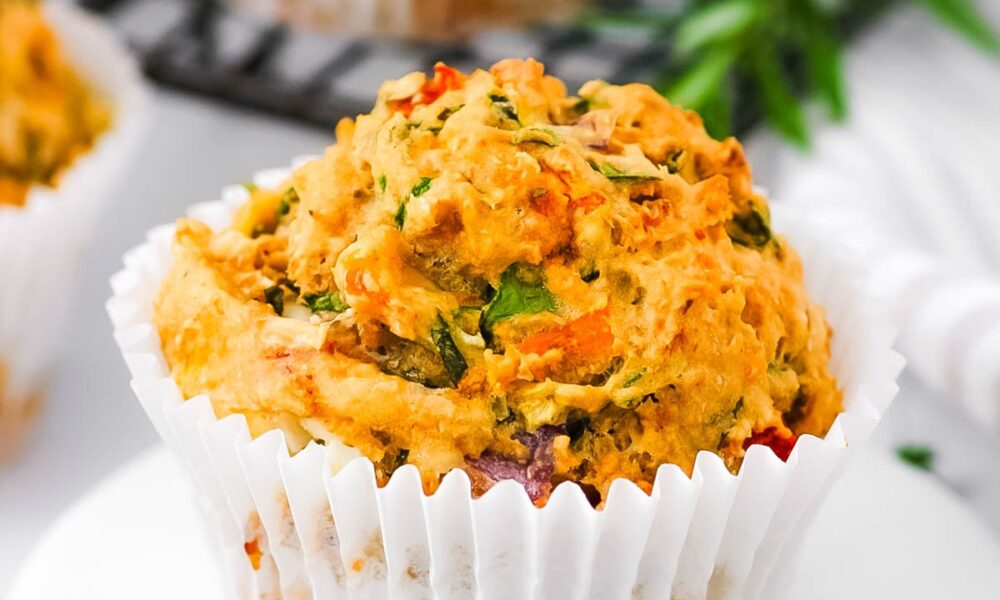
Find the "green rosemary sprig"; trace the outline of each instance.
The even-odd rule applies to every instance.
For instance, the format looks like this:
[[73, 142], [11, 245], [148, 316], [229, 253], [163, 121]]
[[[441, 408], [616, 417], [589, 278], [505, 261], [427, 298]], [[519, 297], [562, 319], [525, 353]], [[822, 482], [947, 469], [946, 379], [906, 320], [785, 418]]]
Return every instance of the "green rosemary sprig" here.
[[[858, 29], [873, 21], [885, 10], [903, 0], [688, 0], [675, 10], [662, 12], [602, 11], [585, 13], [581, 23], [586, 27], [641, 28], [654, 37], [667, 41], [669, 49], [656, 86], [672, 102], [700, 112], [711, 135], [720, 138], [742, 130], [761, 117], [789, 141], [803, 148], [809, 145], [809, 131], [803, 105], [812, 99], [821, 102], [831, 120], [842, 121], [848, 113], [842, 63], [843, 44]], [[1000, 39], [978, 12], [972, 0], [908, 0], [922, 5], [941, 21], [983, 51], [1000, 58]]]

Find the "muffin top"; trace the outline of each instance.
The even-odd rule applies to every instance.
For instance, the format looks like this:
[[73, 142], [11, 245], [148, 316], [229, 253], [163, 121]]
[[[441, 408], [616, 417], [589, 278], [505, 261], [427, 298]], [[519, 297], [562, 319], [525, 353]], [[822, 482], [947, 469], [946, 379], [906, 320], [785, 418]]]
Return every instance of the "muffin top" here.
[[699, 450], [716, 451], [735, 472], [749, 444], [764, 443], [785, 459], [800, 433], [824, 434], [841, 408], [841, 393], [827, 367], [831, 333], [822, 309], [808, 299], [797, 254], [770, 229], [767, 201], [753, 192], [749, 168], [737, 140], [711, 140], [697, 115], [671, 105], [648, 85], [588, 82], [573, 97], [535, 61], [508, 60], [467, 76], [440, 63], [431, 78], [417, 72], [383, 85], [372, 113], [338, 124], [337, 142], [275, 189], [251, 189], [229, 228], [216, 232], [196, 220], [179, 220], [172, 268], [156, 297], [154, 317], [172, 374], [186, 398], [207, 392], [218, 414], [243, 413], [254, 435], [280, 427], [294, 452], [311, 440], [326, 444], [333, 457], [367, 456], [382, 482], [403, 463], [416, 465], [429, 493], [453, 467], [467, 471], [478, 494], [502, 479], [516, 479], [539, 504], [560, 481], [577, 481], [596, 505], [616, 478], [627, 478], [649, 491], [659, 465], [672, 462], [690, 473]]
[[31, 185], [57, 186], [60, 175], [77, 157], [92, 146], [97, 136], [110, 125], [109, 108], [86, 87], [63, 56], [56, 35], [45, 21], [38, 3], [27, 0], [2, 0], [0, 4], [0, 205], [24, 205]]

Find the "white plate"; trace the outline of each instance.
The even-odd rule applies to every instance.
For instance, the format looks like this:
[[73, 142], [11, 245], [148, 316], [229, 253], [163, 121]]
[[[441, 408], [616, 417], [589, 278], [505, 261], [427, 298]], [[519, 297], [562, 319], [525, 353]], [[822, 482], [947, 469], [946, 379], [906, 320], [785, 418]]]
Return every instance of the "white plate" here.
[[[1000, 548], [984, 526], [933, 478], [905, 466], [874, 448], [864, 453], [833, 489], [803, 547], [801, 574], [787, 596], [796, 600], [938, 600], [942, 598], [996, 600], [1000, 584]], [[199, 526], [199, 517], [189, 499], [188, 483], [164, 449], [158, 448], [135, 459], [84, 497], [56, 521], [31, 554], [15, 582], [10, 600], [62, 600], [68, 598], [99, 598], [103, 600], [225, 598], [224, 586], [215, 568], [213, 553]]]

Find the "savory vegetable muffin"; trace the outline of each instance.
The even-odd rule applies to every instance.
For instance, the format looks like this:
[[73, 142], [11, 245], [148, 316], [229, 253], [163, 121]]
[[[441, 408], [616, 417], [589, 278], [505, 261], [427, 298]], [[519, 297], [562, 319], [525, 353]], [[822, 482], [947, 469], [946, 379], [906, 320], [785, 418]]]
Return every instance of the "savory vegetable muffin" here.
[[154, 318], [173, 377], [187, 398], [207, 392], [218, 415], [245, 414], [254, 435], [282, 428], [293, 451], [315, 439], [343, 458], [362, 454], [374, 462], [381, 482], [403, 463], [418, 467], [428, 493], [451, 468], [467, 470], [478, 494], [502, 478], [520, 481], [539, 504], [560, 481], [577, 481], [596, 505], [615, 478], [627, 478], [649, 491], [659, 464], [674, 463], [690, 473], [699, 450], [716, 451], [735, 472], [749, 444], [762, 443], [786, 459], [799, 434], [824, 434], [841, 409], [841, 393], [827, 366], [831, 333], [821, 308], [809, 301], [796, 252], [770, 231], [767, 201], [752, 190], [750, 172], [738, 141], [709, 139], [697, 115], [672, 106], [649, 86], [589, 82], [573, 97], [535, 61], [508, 60], [467, 76], [440, 63], [431, 78], [417, 72], [383, 85], [373, 112], [338, 124], [337, 143], [275, 190], [253, 187], [230, 227], [218, 233], [193, 219], [178, 222], [173, 265], [156, 298]]
[[63, 56], [56, 35], [45, 21], [39, 3], [27, 0], [3, 0], [0, 4], [0, 205], [23, 205], [32, 185], [57, 186], [60, 174], [93, 145], [98, 135], [110, 125], [110, 109], [86, 87]]

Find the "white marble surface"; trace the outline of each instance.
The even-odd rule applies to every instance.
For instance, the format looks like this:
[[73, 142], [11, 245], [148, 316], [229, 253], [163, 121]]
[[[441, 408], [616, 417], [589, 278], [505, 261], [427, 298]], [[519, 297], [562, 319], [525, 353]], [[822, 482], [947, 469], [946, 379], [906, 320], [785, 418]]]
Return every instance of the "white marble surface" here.
[[[256, 169], [284, 164], [293, 156], [320, 151], [333, 135], [159, 90], [155, 96], [150, 129], [143, 152], [116, 193], [105, 216], [107, 226], [89, 250], [76, 301], [76, 313], [66, 332], [64, 354], [54, 370], [46, 409], [21, 459], [0, 468], [0, 597], [4, 593], [20, 563], [49, 524], [80, 495], [115, 468], [156, 442], [156, 436], [129, 389], [127, 373], [114, 345], [103, 305], [109, 293], [107, 277], [119, 267], [122, 252], [140, 242], [145, 229], [176, 217], [186, 205], [215, 198], [221, 186], [240, 181]], [[937, 451], [941, 476], [968, 500], [995, 532], [1000, 532], [1000, 447], [997, 437], [977, 428], [906, 376], [902, 392], [876, 437], [876, 443], [890, 446], [903, 442], [929, 443]]]

